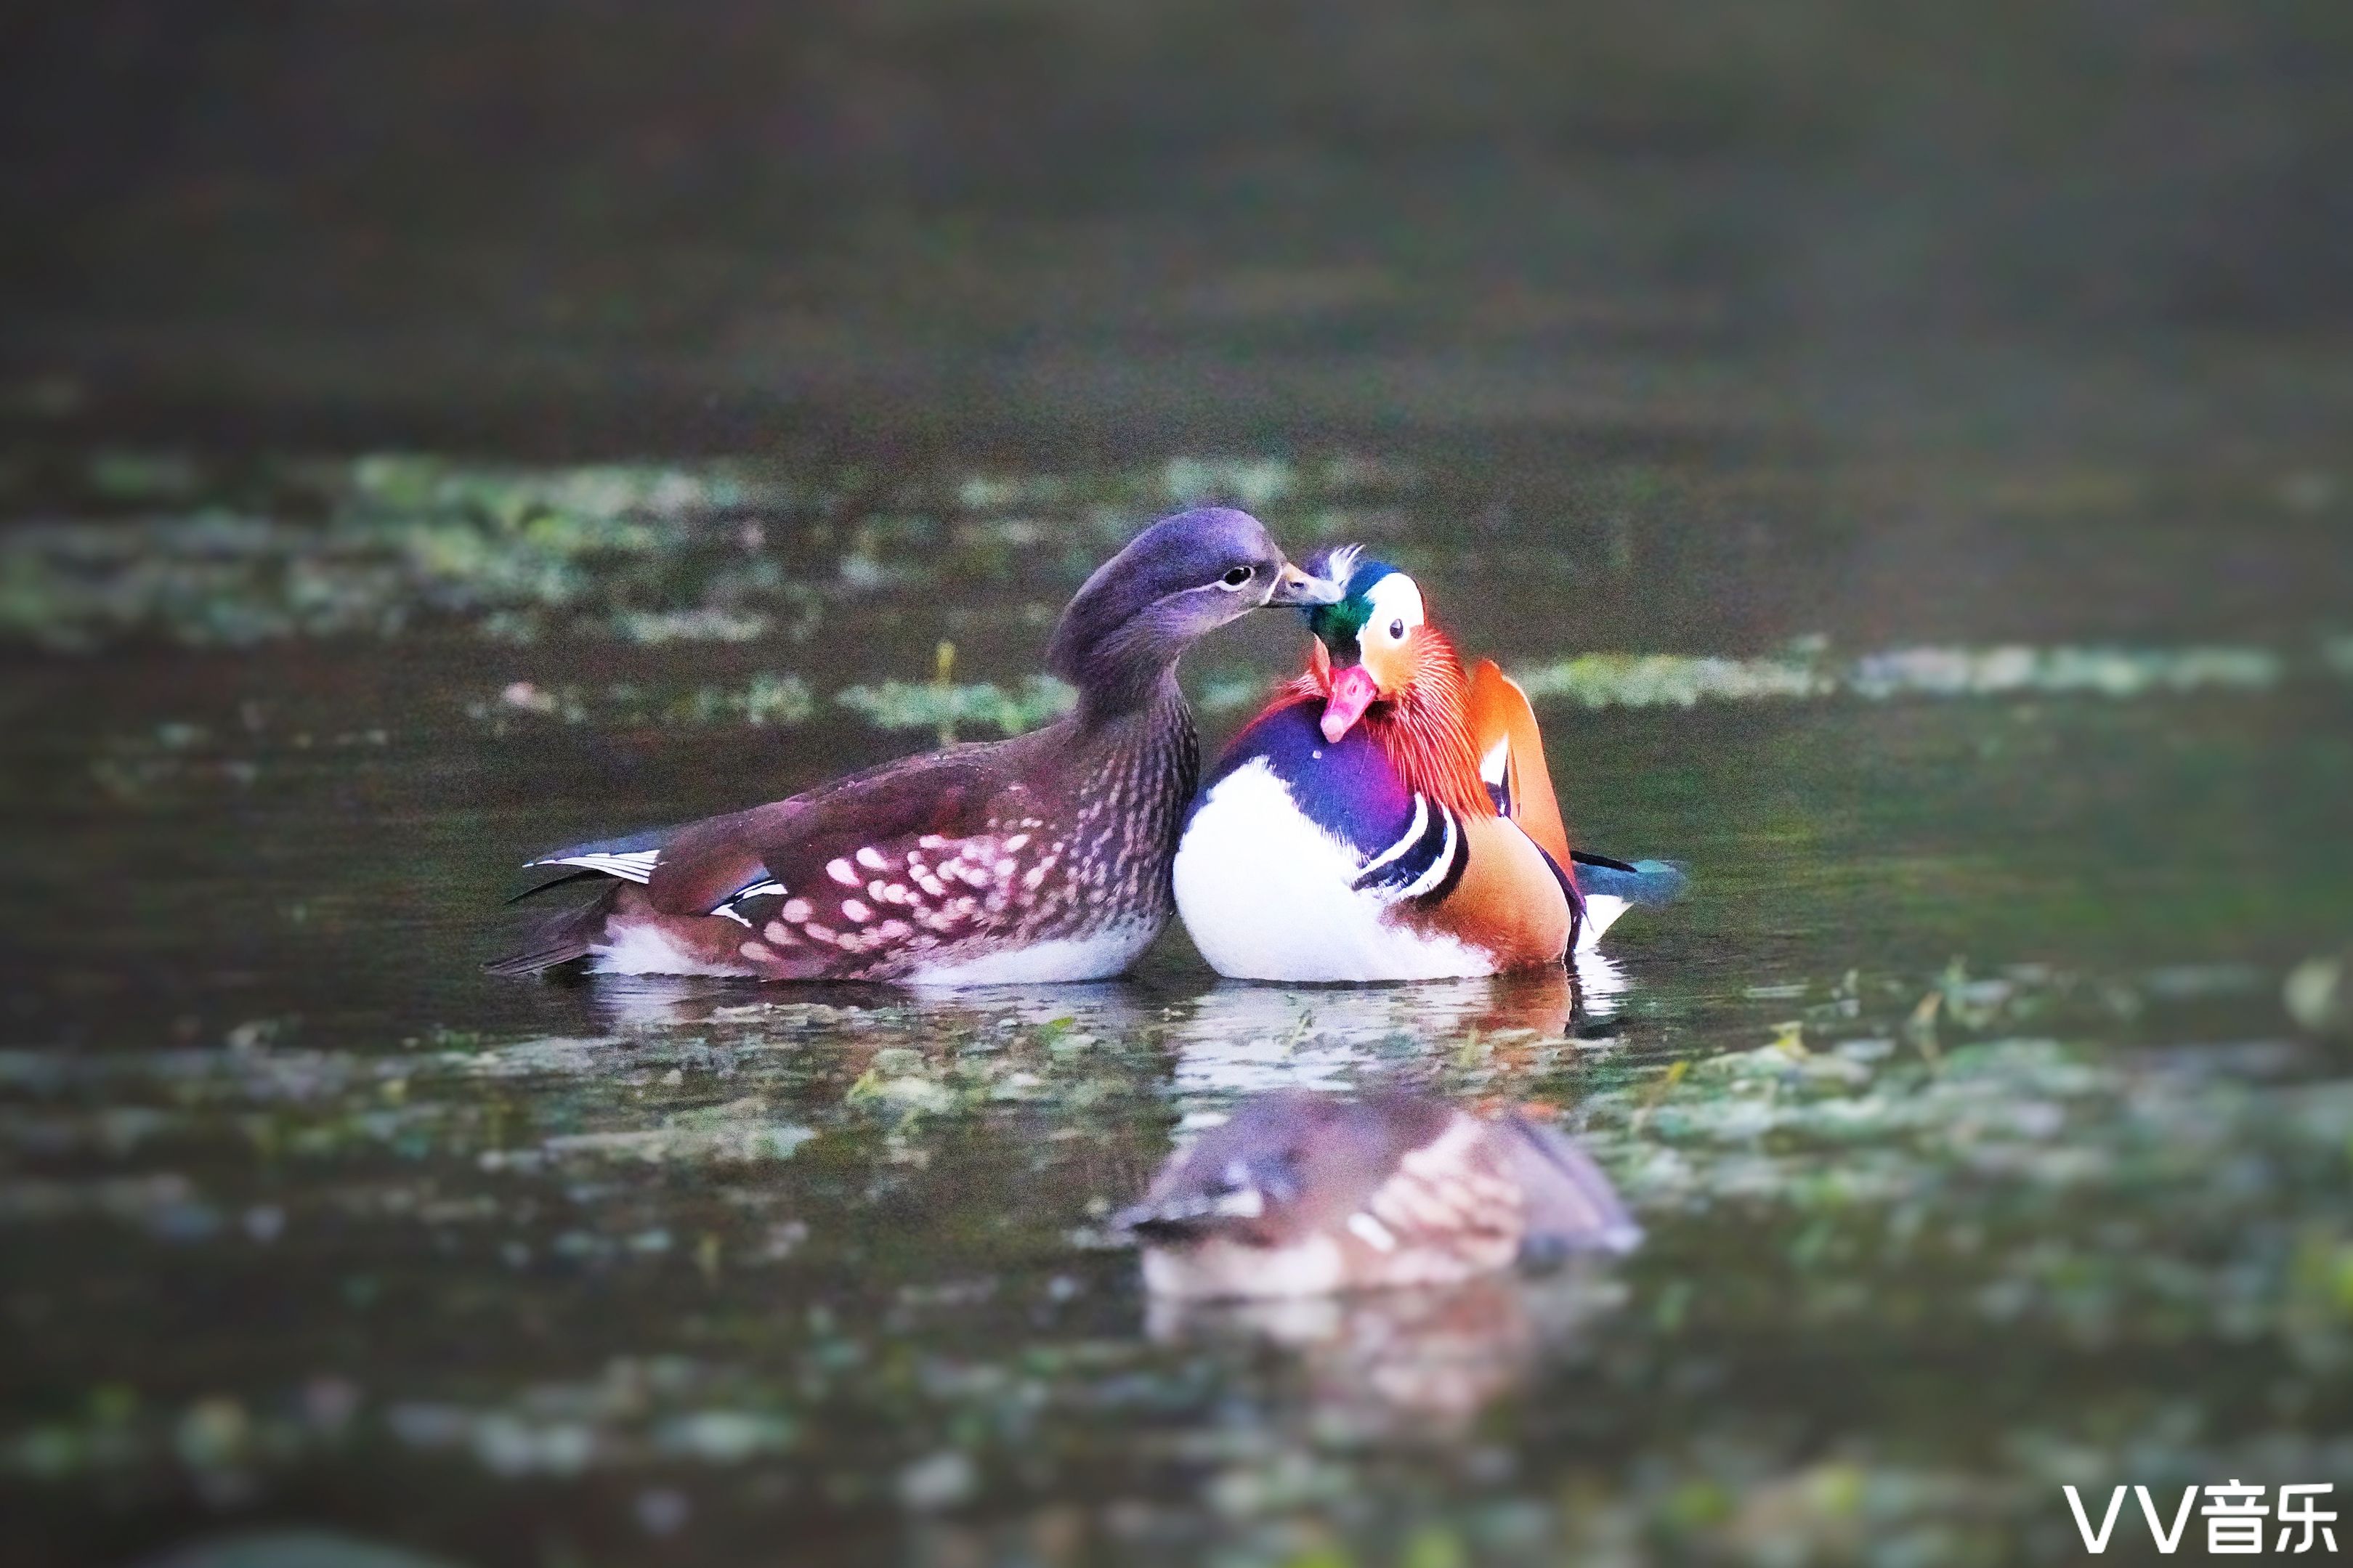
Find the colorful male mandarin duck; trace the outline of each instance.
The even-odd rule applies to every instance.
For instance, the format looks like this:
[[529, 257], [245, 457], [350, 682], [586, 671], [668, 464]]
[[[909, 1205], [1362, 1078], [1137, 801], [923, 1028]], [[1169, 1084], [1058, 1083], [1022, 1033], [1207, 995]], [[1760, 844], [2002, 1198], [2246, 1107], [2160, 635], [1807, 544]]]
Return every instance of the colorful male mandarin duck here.
[[1661, 861], [1634, 865], [1570, 851], [1547, 772], [1539, 733], [1525, 693], [1488, 659], [1467, 672], [1450, 640], [1426, 619], [1420, 589], [1408, 574], [1347, 548], [1333, 552], [1321, 573], [1345, 588], [1340, 603], [1311, 610], [1311, 666], [1235, 739], [1206, 784], [1183, 830], [1172, 878], [1178, 909], [1197, 946], [1213, 968], [1230, 977], [1301, 982], [1369, 982], [1485, 974], [1561, 961], [1572, 949], [1590, 947], [1627, 907], [1672, 898], [1683, 874]]
[[1076, 710], [1048, 728], [997, 742], [967, 744], [882, 765], [791, 799], [666, 830], [573, 847], [530, 863], [565, 872], [543, 887], [594, 877], [607, 884], [591, 902], [543, 922], [523, 950], [490, 966], [495, 973], [529, 973], [586, 958], [598, 971], [961, 984], [1094, 979], [1120, 973], [1152, 942], [1170, 914], [1169, 861], [1198, 769], [1194, 723], [1173, 674], [1179, 657], [1197, 637], [1257, 606], [1335, 602], [1339, 589], [1291, 565], [1257, 520], [1240, 510], [1204, 508], [1152, 525], [1087, 579], [1064, 612], [1050, 641], [1049, 668], [1078, 689]]
[[1546, 1260], [1577, 1251], [1624, 1252], [1642, 1235], [1599, 1170], [1559, 1132], [1513, 1110], [1485, 1121], [1421, 1095], [1390, 1091], [1356, 1098], [1287, 1089], [1253, 1097], [1166, 1163], [1141, 1201], [1113, 1216], [1113, 1226], [1143, 1242], [1145, 1288], [1156, 1296], [1180, 1300], [1285, 1297], [1366, 1289], [1451, 1284], [1527, 1259]]

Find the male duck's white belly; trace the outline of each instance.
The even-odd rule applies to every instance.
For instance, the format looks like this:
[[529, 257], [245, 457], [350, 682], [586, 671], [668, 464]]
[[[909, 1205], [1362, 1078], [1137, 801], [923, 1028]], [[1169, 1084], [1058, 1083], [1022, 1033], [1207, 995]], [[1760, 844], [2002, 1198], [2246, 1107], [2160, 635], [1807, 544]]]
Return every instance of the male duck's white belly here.
[[1268, 764], [1261, 759], [1239, 768], [1216, 783], [1192, 818], [1177, 851], [1172, 873], [1177, 909], [1197, 947], [1212, 967], [1229, 977], [1310, 983], [1409, 980], [1491, 974], [1497, 969], [1493, 954], [1450, 938], [1425, 933], [1388, 921], [1389, 905], [1352, 885], [1364, 868], [1350, 847], [1303, 816]]

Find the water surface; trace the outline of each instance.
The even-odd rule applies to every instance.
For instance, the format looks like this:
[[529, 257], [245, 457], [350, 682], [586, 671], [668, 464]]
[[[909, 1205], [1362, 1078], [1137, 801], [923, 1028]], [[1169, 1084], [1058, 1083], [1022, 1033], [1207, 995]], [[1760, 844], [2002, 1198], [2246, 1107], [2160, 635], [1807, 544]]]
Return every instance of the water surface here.
[[[2353, 933], [2353, 669], [2335, 481], [2303, 455], [1834, 464], [1728, 441], [1555, 453], [1505, 442], [1051, 466], [992, 458], [801, 468], [771, 458], [561, 470], [442, 459], [45, 450], [11, 459], [0, 612], [8, 635], [6, 1050], [0, 1054], [0, 1488], [32, 1562], [121, 1562], [225, 1532], [304, 1524], [462, 1563], [917, 1563], [2027, 1562], [2076, 1552], [2060, 1484], [2353, 1481], [2343, 1369], [2353, 1348], [2353, 1088], [2327, 970], [2304, 970], [2304, 1024], [2282, 1005], [2286, 977]], [[1052, 612], [1093, 561], [1153, 514], [1212, 495], [1250, 503], [1293, 544], [1358, 538], [1421, 574], [1440, 620], [1534, 680], [1572, 833], [1599, 850], [1684, 860], [1689, 899], [1625, 922], [1583, 975], [1339, 991], [1221, 984], [1173, 933], [1124, 982], [936, 995], [645, 980], [543, 985], [488, 980], [515, 862], [555, 842], [767, 800], [934, 739], [1034, 722], [1057, 700], [1033, 676]], [[1625, 1263], [1463, 1291], [1257, 1311], [1155, 1312], [1102, 1225], [1181, 1131], [1256, 1088], [1395, 1079], [1556, 1107], [1624, 1188], [1651, 1240]], [[1214, 743], [1303, 646], [1296, 621], [1269, 613], [1204, 645], [1187, 666]], [[1576, 661], [1594, 652], [1678, 656], [1657, 668]]]

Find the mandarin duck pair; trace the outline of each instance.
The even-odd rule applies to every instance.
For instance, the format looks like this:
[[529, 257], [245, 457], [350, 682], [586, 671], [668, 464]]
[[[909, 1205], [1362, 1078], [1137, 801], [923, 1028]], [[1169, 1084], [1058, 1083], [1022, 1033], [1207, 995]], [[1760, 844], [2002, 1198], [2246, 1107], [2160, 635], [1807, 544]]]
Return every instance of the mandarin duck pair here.
[[[553, 875], [522, 897], [584, 879], [601, 883], [595, 899], [538, 923], [522, 949], [489, 967], [525, 974], [585, 961], [596, 971], [944, 985], [1093, 980], [1124, 973], [1178, 911], [1204, 958], [1226, 976], [1292, 982], [1370, 982], [1486, 974], [1561, 961], [1594, 942], [1625, 908], [1671, 897], [1681, 874], [1657, 861], [1630, 865], [1570, 850], [1526, 697], [1488, 659], [1467, 671], [1407, 574], [1344, 548], [1302, 571], [1247, 512], [1213, 507], [1161, 520], [1096, 571], [1067, 606], [1050, 641], [1048, 668], [1077, 688], [1075, 710], [1042, 731], [892, 762], [790, 799], [680, 826], [575, 847], [530, 862]], [[1309, 668], [1237, 737], [1198, 795], [1196, 731], [1174, 669], [1192, 641], [1267, 604], [1303, 607], [1314, 635]]]
[[[1406, 574], [1343, 549], [1303, 572], [1246, 512], [1208, 508], [1160, 521], [1091, 575], [1066, 609], [1050, 642], [1049, 668], [1078, 689], [1074, 712], [1033, 734], [894, 762], [786, 801], [672, 828], [576, 847], [530, 862], [554, 874], [522, 897], [583, 879], [602, 883], [592, 900], [540, 922], [524, 949], [489, 967], [525, 974], [586, 960], [598, 971], [949, 985], [1090, 980], [1123, 973], [1179, 911], [1206, 959], [1227, 976], [1303, 982], [1410, 980], [1555, 964], [1597, 939], [1627, 906], [1670, 896], [1680, 873], [1570, 851], [1526, 697], [1488, 660], [1467, 672]], [[1640, 1234], [1599, 1171], [1558, 1133], [1513, 1111], [1487, 1121], [1426, 1097], [1282, 1092], [1255, 1097], [1166, 1163], [1145, 1197], [1114, 1222], [1144, 1246], [1146, 1288], [1174, 1300], [1294, 1296], [1363, 1288], [1455, 1283], [1530, 1257], [1630, 1247]], [[1267, 604], [1304, 607], [1314, 637], [1309, 668], [1237, 737], [1198, 795], [1196, 733], [1174, 668], [1193, 640]]]

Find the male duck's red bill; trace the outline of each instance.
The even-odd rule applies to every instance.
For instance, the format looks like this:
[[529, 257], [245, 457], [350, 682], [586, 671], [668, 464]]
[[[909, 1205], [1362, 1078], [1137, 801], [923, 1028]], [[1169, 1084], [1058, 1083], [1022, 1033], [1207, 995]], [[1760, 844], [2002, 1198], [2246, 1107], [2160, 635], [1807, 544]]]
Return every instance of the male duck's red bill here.
[[1538, 729], [1525, 693], [1489, 659], [1466, 671], [1450, 639], [1428, 621], [1422, 594], [1411, 576], [1345, 548], [1310, 566], [1345, 587], [1338, 602], [1311, 609], [1310, 667], [1235, 739], [1204, 786], [1184, 827], [1174, 866], [1174, 894], [1189, 934], [1211, 965], [1229, 976], [1296, 982], [1374, 982], [1481, 974], [1560, 962], [1572, 948], [1589, 946], [1631, 904], [1662, 902], [1680, 888], [1682, 873], [1663, 862], [1626, 863], [1571, 851], [1550, 781]]
[[1173, 673], [1179, 656], [1197, 637], [1256, 606], [1334, 603], [1339, 589], [1291, 565], [1255, 518], [1230, 509], [1199, 509], [1158, 521], [1089, 577], [1062, 616], [1049, 648], [1049, 667], [1079, 689], [1076, 711], [1031, 735], [904, 759], [787, 800], [678, 827], [573, 847], [531, 862], [559, 872], [544, 888], [586, 878], [603, 883], [591, 901], [540, 922], [521, 951], [490, 966], [495, 973], [527, 973], [583, 961], [603, 971], [955, 984], [1093, 979], [1122, 973], [1156, 936], [1172, 909], [1168, 873], [1181, 816], [1198, 772], [1194, 725]]

